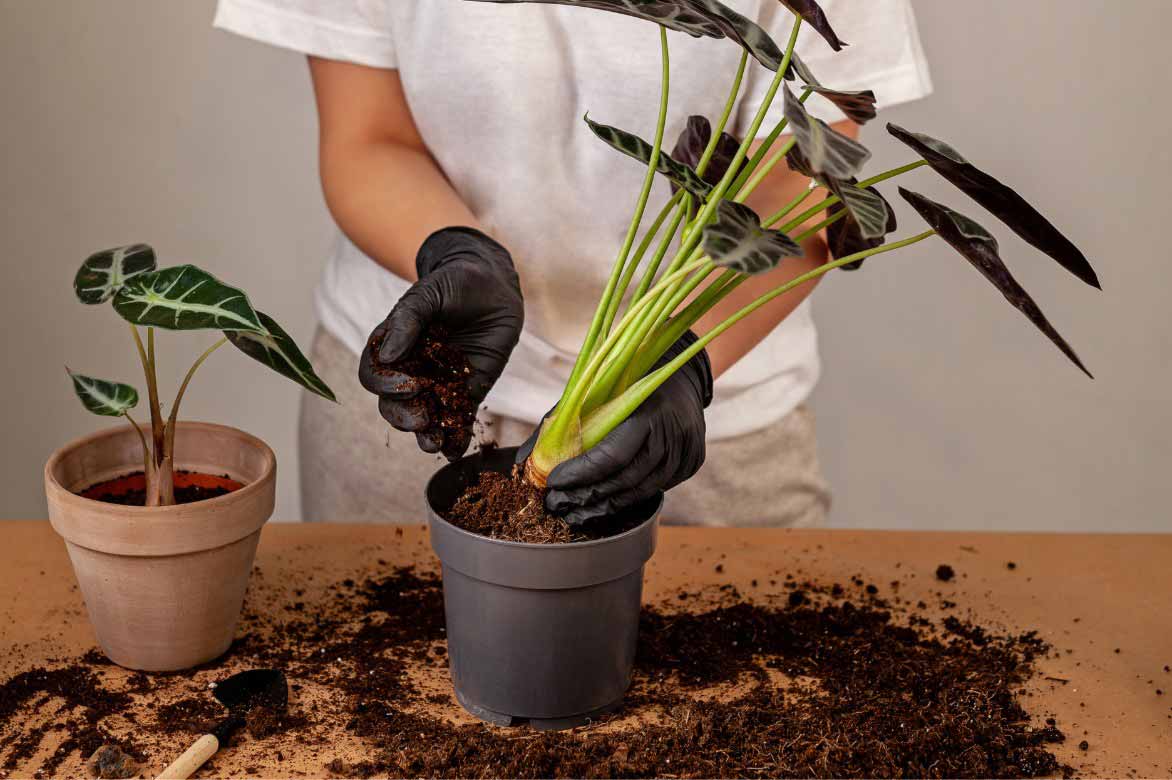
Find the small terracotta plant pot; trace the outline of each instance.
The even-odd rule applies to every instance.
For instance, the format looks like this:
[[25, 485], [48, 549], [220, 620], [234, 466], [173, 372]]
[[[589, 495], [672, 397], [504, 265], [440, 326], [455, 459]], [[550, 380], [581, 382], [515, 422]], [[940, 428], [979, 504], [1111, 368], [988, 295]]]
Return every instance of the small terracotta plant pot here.
[[276, 456], [262, 440], [228, 426], [181, 421], [176, 430], [176, 468], [216, 475], [226, 475], [245, 486], [228, 494], [194, 503], [150, 508], [106, 503], [77, 495], [90, 486], [142, 469], [142, 452], [137, 433], [128, 425], [80, 438], [53, 453], [44, 468], [50, 522], [65, 541], [97, 639], [106, 655], [120, 666], [147, 671], [175, 671], [207, 662], [223, 654], [232, 642], [260, 534], [275, 505]]

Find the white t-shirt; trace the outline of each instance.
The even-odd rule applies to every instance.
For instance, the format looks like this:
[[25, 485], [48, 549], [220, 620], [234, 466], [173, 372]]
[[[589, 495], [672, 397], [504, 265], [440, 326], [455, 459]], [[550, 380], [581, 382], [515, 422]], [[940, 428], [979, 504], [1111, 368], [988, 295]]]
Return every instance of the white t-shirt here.
[[[646, 169], [597, 140], [582, 121], [582, 115], [650, 138], [654, 136], [661, 72], [657, 26], [649, 22], [590, 9], [543, 4], [499, 4], [449, 0], [220, 0], [214, 25], [254, 39], [312, 55], [398, 71], [414, 118], [432, 156], [486, 230], [510, 249], [522, 281], [526, 310], [525, 330], [505, 372], [485, 401], [490, 412], [536, 423], [560, 395], [629, 222]], [[909, 0], [821, 0], [825, 11], [848, 48], [837, 55], [806, 25], [797, 50], [823, 84], [840, 89], [874, 89], [881, 108], [925, 96], [931, 88]], [[707, 419], [710, 439], [741, 435], [779, 421], [809, 395], [820, 373], [816, 335], [808, 300], [718, 381]], [[314, 298], [323, 327], [356, 352], [409, 285], [339, 236]], [[719, 115], [743, 50], [734, 43], [668, 32], [672, 59], [669, 119], [665, 144], [670, 150], [690, 114]], [[725, 0], [728, 5], [759, 22], [783, 46], [793, 20], [778, 0]], [[746, 130], [772, 75], [753, 61], [732, 130]], [[810, 110], [830, 122], [843, 118], [837, 110], [815, 95]], [[648, 210], [649, 221], [669, 195], [668, 184], [660, 180]], [[780, 98], [761, 129], [764, 135], [782, 115]]]

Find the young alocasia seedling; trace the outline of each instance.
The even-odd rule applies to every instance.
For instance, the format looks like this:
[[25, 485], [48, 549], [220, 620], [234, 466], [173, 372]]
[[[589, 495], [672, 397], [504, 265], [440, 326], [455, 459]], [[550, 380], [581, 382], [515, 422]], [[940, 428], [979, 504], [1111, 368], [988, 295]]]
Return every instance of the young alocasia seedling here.
[[[1099, 287], [1095, 272], [1081, 252], [1020, 195], [971, 163], [945, 142], [889, 124], [887, 130], [920, 158], [860, 181], [861, 172], [871, 155], [865, 147], [808, 113], [804, 104], [814, 94], [828, 100], [859, 125], [877, 116], [873, 91], [842, 91], [823, 86], [793, 50], [802, 24], [810, 24], [835, 52], [844, 47], [816, 0], [779, 0], [794, 16], [787, 45], [779, 47], [761, 27], [716, 0], [476, 0], [499, 3], [549, 3], [610, 11], [659, 24], [663, 86], [654, 141], [586, 118], [589, 129], [615, 149], [646, 164], [647, 171], [631, 223], [561, 399], [544, 423], [524, 470], [529, 481], [542, 487], [552, 468], [592, 448], [619, 425], [665, 381], [722, 333], [772, 300], [835, 268], [857, 269], [865, 259], [938, 236], [956, 250], [1084, 372], [1090, 373], [1001, 260], [997, 241], [984, 227], [947, 206], [900, 187], [899, 191], [931, 229], [888, 243], [897, 226], [891, 207], [875, 185], [927, 166], [976, 201], [1019, 235], [1089, 285]], [[670, 155], [663, 147], [670, 77], [667, 30], [703, 37], [731, 39], [745, 49], [720, 118], [693, 117]], [[725, 319], [664, 366], [654, 366], [679, 337], [748, 278], [772, 270], [787, 257], [802, 256], [802, 242], [825, 229], [834, 260], [777, 287]], [[810, 179], [810, 187], [775, 213], [762, 217], [743, 203], [781, 161]], [[750, 57], [775, 74], [742, 142], [726, 132]], [[675, 192], [636, 244], [656, 175], [670, 178]], [[785, 116], [765, 134], [762, 125], [780, 92]], [[801, 82], [798, 95], [786, 82]], [[750, 156], [751, 143], [764, 140]], [[802, 209], [819, 192], [821, 199]]]
[[[226, 343], [320, 396], [336, 402], [334, 394], [320, 378], [290, 336], [269, 315], [254, 309], [243, 291], [226, 284], [191, 264], [158, 270], [154, 250], [143, 243], [97, 252], [84, 262], [73, 281], [79, 301], [92, 306], [110, 301], [115, 311], [128, 322], [143, 369], [149, 402], [150, 438], [129, 413], [139, 402], [139, 392], [131, 385], [85, 376], [68, 370], [76, 393], [87, 410], [101, 416], [125, 417], [139, 435], [142, 444], [147, 506], [165, 506], [175, 503], [173, 482], [175, 431], [180, 405], [193, 375], [211, 354]], [[200, 355], [187, 372], [165, 418], [160, 404], [155, 343], [155, 328], [171, 330], [215, 330], [223, 336]], [[139, 327], [146, 327], [145, 345]]]

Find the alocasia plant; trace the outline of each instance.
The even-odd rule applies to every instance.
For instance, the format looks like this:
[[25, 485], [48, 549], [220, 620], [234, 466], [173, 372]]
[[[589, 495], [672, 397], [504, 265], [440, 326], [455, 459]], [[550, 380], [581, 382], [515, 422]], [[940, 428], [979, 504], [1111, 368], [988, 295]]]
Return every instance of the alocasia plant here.
[[[659, 23], [663, 84], [655, 138], [650, 143], [631, 133], [586, 120], [592, 130], [611, 146], [647, 165], [647, 171], [631, 223], [561, 399], [544, 424], [524, 470], [529, 480], [542, 486], [553, 467], [593, 447], [620, 424], [670, 376], [722, 333], [772, 300], [835, 268], [853, 269], [869, 258], [938, 236], [962, 255], [1079, 368], [1090, 372], [1004, 265], [994, 236], [970, 218], [902, 187], [899, 191], [931, 228], [898, 241], [886, 241], [897, 225], [889, 204], [876, 185], [928, 165], [1025, 239], [1088, 284], [1099, 287], [1097, 276], [1081, 252], [1022, 197], [939, 140], [889, 125], [888, 130], [921, 158], [860, 181], [870, 151], [808, 113], [804, 104], [814, 93], [829, 100], [858, 124], [875, 118], [875, 97], [872, 91], [840, 91], [823, 86], [793, 51], [802, 23], [810, 24], [835, 52], [844, 47], [816, 0], [779, 0], [795, 17], [787, 44], [780, 48], [761, 27], [716, 0], [474, 0], [501, 3], [542, 2], [610, 11]], [[671, 155], [663, 150], [670, 72], [667, 30], [681, 31], [697, 37], [729, 38], [745, 48], [721, 116], [713, 123], [704, 117], [692, 116]], [[679, 336], [752, 275], [770, 271], [787, 257], [801, 256], [800, 242], [825, 229], [835, 259], [766, 293], [726, 319], [665, 365], [651, 370]], [[812, 180], [809, 188], [775, 213], [761, 218], [743, 202], [781, 161]], [[741, 142], [727, 132], [750, 56], [775, 74]], [[672, 180], [674, 193], [636, 246], [638, 235], [657, 172]], [[764, 135], [761, 127], [779, 91], [783, 92], [784, 118]], [[818, 191], [826, 194], [819, 202], [798, 211]], [[784, 82], [798, 80], [803, 84], [798, 96]], [[751, 143], [764, 139], [751, 156]], [[642, 276], [628, 297], [637, 272]]]
[[[333, 392], [316, 374], [308, 360], [285, 331], [268, 315], [253, 308], [246, 294], [191, 264], [158, 270], [154, 251], [143, 243], [95, 253], [84, 262], [73, 281], [76, 294], [81, 303], [93, 305], [111, 301], [114, 310], [128, 322], [144, 373], [149, 403], [150, 437], [129, 413], [138, 404], [139, 394], [133, 386], [69, 372], [76, 393], [87, 410], [97, 415], [127, 418], [141, 439], [148, 507], [174, 504], [173, 480], [175, 433], [180, 405], [193, 375], [211, 354], [226, 343], [320, 396], [336, 402]], [[187, 372], [165, 418], [159, 396], [155, 342], [155, 328], [171, 330], [210, 330], [222, 332], [222, 336], [198, 357]], [[139, 327], [146, 327], [145, 345]]]

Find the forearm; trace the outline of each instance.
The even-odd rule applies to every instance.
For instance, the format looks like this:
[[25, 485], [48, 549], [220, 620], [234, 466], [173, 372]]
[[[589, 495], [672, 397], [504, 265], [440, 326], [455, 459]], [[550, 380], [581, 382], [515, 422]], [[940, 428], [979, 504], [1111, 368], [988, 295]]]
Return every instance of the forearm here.
[[416, 280], [415, 257], [424, 240], [438, 229], [453, 226], [480, 228], [475, 217], [445, 177], [428, 150], [414, 122], [398, 72], [312, 57], [308, 60], [319, 117], [319, 164], [324, 197], [335, 221], [351, 241], [370, 257], [402, 278]]
[[385, 141], [363, 141], [344, 144], [323, 145], [321, 151], [321, 174], [324, 196], [333, 218], [345, 235], [368, 256], [397, 275], [410, 281], [416, 280], [415, 258], [419, 247], [430, 234], [444, 227], [457, 226], [480, 227], [475, 217], [451, 186], [428, 153]]

